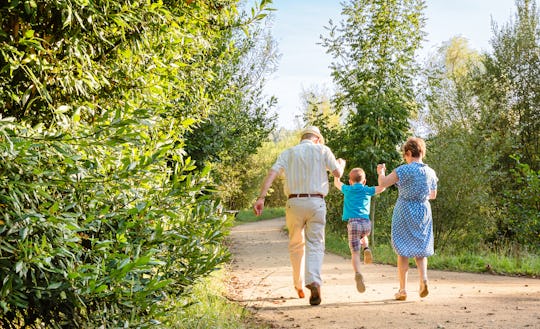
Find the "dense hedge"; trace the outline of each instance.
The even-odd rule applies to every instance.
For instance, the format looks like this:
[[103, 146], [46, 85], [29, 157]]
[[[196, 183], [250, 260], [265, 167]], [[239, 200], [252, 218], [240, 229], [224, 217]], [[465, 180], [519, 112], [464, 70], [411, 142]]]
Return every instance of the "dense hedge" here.
[[[126, 134], [129, 123], [120, 120], [103, 130], [99, 138], [75, 139], [65, 131], [44, 135], [31, 128], [4, 121], [0, 122], [0, 200], [2, 211], [0, 226], [0, 274], [3, 279], [0, 292], [1, 322], [3, 328], [26, 326], [38, 320], [54, 327], [98, 327], [149, 326], [154, 318], [167, 310], [161, 306], [160, 301], [178, 298], [201, 276], [205, 276], [228, 257], [222, 243], [226, 218], [216, 214], [214, 204], [206, 195], [207, 181], [205, 173], [193, 174], [195, 168], [189, 159], [183, 159], [170, 147], [164, 146], [154, 150], [152, 141], [139, 132]], [[132, 142], [118, 143], [114, 137], [119, 131]], [[163, 138], [162, 145], [173, 144]]]
[[[268, 129], [265, 114], [272, 102], [259, 102], [259, 85], [239, 74], [239, 69], [257, 45], [251, 30], [264, 16], [262, 12], [269, 1], [261, 0], [249, 14], [241, 10], [238, 0], [186, 1], [155, 1], [135, 0], [74, 1], [34, 0], [0, 2], [0, 288], [0, 327], [18, 328], [35, 326], [81, 328], [149, 327], [166, 318], [167, 307], [186, 303], [193, 284], [228, 259], [223, 239], [229, 220], [217, 211], [219, 199], [210, 177], [212, 165], [188, 146], [196, 143], [188, 138], [195, 130], [194, 139], [205, 140], [207, 132], [196, 130], [216, 116], [242, 118], [244, 125], [252, 128], [248, 137], [257, 136]], [[226, 134], [229, 144], [256, 147], [245, 134]], [[220, 145], [213, 150], [219, 156], [227, 146]], [[252, 67], [258, 67], [258, 57], [249, 58]]]

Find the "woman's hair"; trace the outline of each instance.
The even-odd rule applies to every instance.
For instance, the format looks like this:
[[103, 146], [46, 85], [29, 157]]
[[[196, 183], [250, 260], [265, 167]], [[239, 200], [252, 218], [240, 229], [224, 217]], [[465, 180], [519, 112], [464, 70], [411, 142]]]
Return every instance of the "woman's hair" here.
[[403, 146], [403, 151], [404, 155], [407, 151], [410, 151], [412, 157], [416, 158], [420, 157], [424, 157], [426, 153], [426, 145], [424, 140], [420, 138], [416, 137], [410, 137]]
[[349, 179], [353, 182], [358, 183], [362, 183], [365, 179], [365, 173], [363, 169], [359, 168], [354, 168], [350, 171], [349, 175]]

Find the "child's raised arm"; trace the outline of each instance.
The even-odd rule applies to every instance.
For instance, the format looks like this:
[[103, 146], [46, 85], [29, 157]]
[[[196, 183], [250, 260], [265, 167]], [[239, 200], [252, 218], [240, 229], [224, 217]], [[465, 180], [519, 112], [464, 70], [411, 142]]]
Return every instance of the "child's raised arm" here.
[[334, 184], [337, 189], [341, 191], [342, 189], [343, 184], [340, 180], [340, 178], [336, 177], [334, 177]]
[[[346, 167], [346, 162], [344, 159], [340, 158], [337, 159], [338, 166], [339, 166], [341, 170], [340, 171], [342, 174], [343, 176], [345, 165]], [[342, 190], [343, 183], [340, 181], [341, 177], [341, 176], [339, 177], [334, 177], [334, 184], [338, 190]]]

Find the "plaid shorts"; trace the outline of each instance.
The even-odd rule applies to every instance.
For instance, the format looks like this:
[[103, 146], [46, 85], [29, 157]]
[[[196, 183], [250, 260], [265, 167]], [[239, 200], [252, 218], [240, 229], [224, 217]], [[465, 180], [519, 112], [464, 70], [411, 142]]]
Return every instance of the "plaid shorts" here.
[[371, 223], [369, 219], [361, 218], [352, 218], [348, 220], [347, 228], [348, 230], [348, 235], [349, 247], [351, 251], [359, 251], [361, 243], [360, 240], [365, 236], [369, 235], [371, 232]]

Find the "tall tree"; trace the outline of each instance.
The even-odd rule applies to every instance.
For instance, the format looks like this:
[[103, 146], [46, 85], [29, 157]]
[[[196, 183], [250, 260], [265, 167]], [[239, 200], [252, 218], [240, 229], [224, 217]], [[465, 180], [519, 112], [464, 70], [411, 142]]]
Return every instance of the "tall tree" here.
[[331, 101], [331, 96], [330, 91], [325, 88], [317, 88], [316, 86], [312, 86], [311, 88], [303, 90], [301, 94], [303, 115], [303, 121], [308, 125], [323, 126], [329, 129], [336, 129], [342, 124], [339, 112], [336, 111]]
[[[366, 172], [368, 184], [372, 185], [376, 184], [376, 163], [386, 162], [388, 168], [393, 168], [402, 161], [397, 148], [406, 138], [410, 131], [409, 119], [415, 117], [418, 107], [415, 80], [419, 68], [415, 60], [416, 51], [420, 49], [425, 32], [421, 31], [425, 24], [424, 14], [425, 2], [421, 0], [351, 0], [343, 2], [342, 19], [336, 26], [331, 20], [327, 29], [329, 35], [321, 37], [322, 44], [334, 60], [331, 65], [332, 76], [337, 88], [333, 101], [335, 109], [344, 120], [344, 124], [335, 129], [329, 127], [323, 116], [319, 125], [336, 155], [347, 160], [349, 168], [362, 167]], [[337, 205], [328, 208], [329, 218], [340, 218], [341, 208], [341, 196], [329, 194], [328, 198], [331, 204]], [[343, 232], [339, 219], [335, 224], [330, 221], [330, 228]], [[381, 204], [391, 204], [384, 199], [393, 197], [389, 192], [381, 196]], [[376, 207], [372, 206], [374, 212]]]
[[[276, 103], [275, 97], [265, 95], [263, 91], [268, 75], [275, 71], [278, 57], [276, 44], [265, 28], [268, 21], [262, 14], [258, 17], [262, 20], [253, 24], [249, 34], [232, 30], [221, 40], [223, 51], [231, 56], [227, 62], [218, 61], [214, 82], [207, 91], [218, 97], [209, 116], [193, 126], [186, 136], [186, 151], [200, 164], [212, 164], [216, 170], [212, 171], [213, 177], [219, 187], [219, 194], [227, 208], [236, 209], [247, 207], [251, 199], [242, 197], [242, 187], [250, 183], [244, 180], [249, 179], [244, 173], [250, 168], [247, 160], [263, 142], [267, 140], [269, 134], [275, 127], [276, 115], [269, 113]], [[228, 48], [235, 49], [232, 54]]]
[[346, 117], [346, 124], [333, 140], [340, 142], [331, 145], [336, 152], [350, 161], [351, 165], [359, 165], [365, 168], [368, 175], [368, 182], [373, 176], [377, 162], [386, 161], [389, 168], [394, 166], [401, 160], [396, 148], [405, 138], [409, 132], [409, 118], [414, 117], [418, 107], [414, 80], [419, 68], [414, 57], [420, 47], [424, 34], [422, 30], [425, 21], [423, 11], [425, 4], [423, 0], [352, 0], [344, 3], [342, 13], [343, 19], [338, 26], [330, 22], [328, 37], [322, 37], [322, 43], [335, 60], [331, 65], [332, 76], [338, 88], [338, 92], [334, 100], [338, 111], [342, 112]]
[[488, 54], [484, 62], [485, 72], [478, 79], [478, 84], [481, 95], [482, 112], [484, 125], [483, 130], [490, 133], [494, 148], [500, 156], [498, 160], [499, 168], [508, 168], [512, 162], [507, 156], [517, 153], [525, 163], [529, 163], [534, 169], [540, 169], [540, 64], [540, 34], [539, 13], [534, 0], [516, 0], [517, 12], [514, 19], [500, 28], [495, 23], [493, 29], [494, 35], [491, 42], [493, 49], [493, 54]]
[[482, 69], [481, 56], [469, 46], [467, 40], [461, 37], [455, 37], [443, 44], [427, 63], [425, 96], [427, 101], [426, 123], [431, 135], [427, 160], [439, 174], [439, 183], [443, 191], [432, 205], [433, 212], [438, 224], [434, 228], [438, 248], [444, 249], [454, 247], [453, 241], [460, 239], [467, 245], [474, 245], [493, 232], [495, 227], [490, 210], [489, 189], [486, 189], [484, 183], [486, 170], [490, 162], [489, 157], [482, 148], [475, 128], [478, 122], [477, 98], [471, 85], [471, 73]]
[[[514, 18], [500, 28], [493, 23], [494, 35], [491, 42], [494, 52], [486, 56], [483, 63], [485, 70], [476, 76], [476, 89], [481, 117], [477, 129], [482, 137], [482, 144], [493, 156], [488, 178], [499, 213], [499, 230], [501, 236], [517, 242], [537, 243], [540, 232], [540, 202], [527, 202], [521, 205], [528, 211], [514, 212], [520, 208], [515, 206], [517, 200], [513, 195], [529, 191], [534, 186], [529, 184], [534, 181], [535, 174], [540, 168], [540, 16], [535, 0], [516, 0], [517, 11]], [[527, 173], [533, 177], [522, 176], [516, 180], [515, 173]], [[523, 164], [528, 170], [521, 170]], [[530, 199], [523, 195], [523, 200]], [[530, 212], [537, 215], [529, 216]]]

